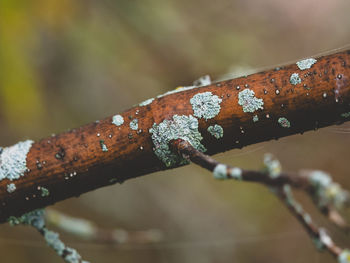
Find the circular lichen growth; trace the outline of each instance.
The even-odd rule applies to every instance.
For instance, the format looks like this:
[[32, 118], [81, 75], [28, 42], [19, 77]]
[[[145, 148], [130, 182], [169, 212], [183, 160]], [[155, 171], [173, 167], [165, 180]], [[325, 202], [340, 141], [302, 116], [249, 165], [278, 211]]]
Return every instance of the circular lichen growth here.
[[292, 85], [296, 85], [301, 83], [302, 79], [301, 81], [301, 78], [300, 78], [298, 73], [293, 73], [290, 77], [290, 82]]
[[203, 93], [199, 93], [193, 96], [190, 100], [191, 105], [194, 112], [194, 116], [198, 117], [199, 118], [203, 118], [206, 120], [213, 118], [219, 114], [221, 108], [219, 104], [223, 101], [218, 96], [214, 95], [210, 92], [205, 92]]
[[263, 99], [257, 98], [255, 97], [255, 93], [253, 90], [247, 89], [242, 90], [244, 91], [239, 92], [238, 97], [238, 103], [241, 107], [242, 106], [244, 112], [248, 112], [252, 113], [259, 109], [263, 109], [263, 105], [264, 105]]
[[290, 122], [289, 121], [289, 120], [284, 117], [280, 117], [278, 120], [278, 123], [282, 126], [280, 127], [286, 128], [290, 128], [291, 126]]

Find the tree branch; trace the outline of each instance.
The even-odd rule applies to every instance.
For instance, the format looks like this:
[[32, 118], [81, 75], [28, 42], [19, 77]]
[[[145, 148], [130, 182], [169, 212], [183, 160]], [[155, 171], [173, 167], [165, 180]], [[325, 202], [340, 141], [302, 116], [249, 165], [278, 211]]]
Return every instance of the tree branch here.
[[[350, 50], [318, 58], [305, 60], [289, 66], [203, 86], [184, 87], [146, 101], [118, 115], [36, 142], [27, 141], [0, 150], [0, 222], [4, 222], [10, 216], [16, 216], [92, 190], [156, 171], [176, 167], [187, 163], [169, 150], [168, 143], [174, 139], [186, 139], [199, 150], [204, 151], [209, 155], [244, 146], [341, 123], [350, 119]], [[292, 186], [303, 182], [290, 182]]]
[[[172, 148], [185, 158], [202, 167], [212, 172], [215, 178], [220, 180], [231, 179], [261, 183], [269, 187], [283, 202], [302, 225], [313, 240], [319, 249], [327, 249], [335, 258], [345, 257], [344, 255], [350, 256], [349, 251], [341, 248], [335, 244], [325, 229], [317, 227], [312, 220], [310, 215], [303, 209], [300, 203], [296, 201], [293, 195], [291, 186], [305, 190], [308, 195], [309, 193], [321, 211], [326, 207], [335, 206], [339, 208], [349, 204], [349, 193], [341, 188], [338, 184], [334, 183], [328, 175], [320, 171], [313, 171], [308, 173], [302, 172], [297, 174], [287, 173], [282, 173], [280, 163], [270, 155], [266, 155], [264, 160], [265, 166], [264, 170], [260, 171], [245, 170], [237, 167], [231, 167], [221, 163], [195, 149], [189, 142], [179, 139], [171, 142]], [[345, 222], [337, 213], [340, 221]]]

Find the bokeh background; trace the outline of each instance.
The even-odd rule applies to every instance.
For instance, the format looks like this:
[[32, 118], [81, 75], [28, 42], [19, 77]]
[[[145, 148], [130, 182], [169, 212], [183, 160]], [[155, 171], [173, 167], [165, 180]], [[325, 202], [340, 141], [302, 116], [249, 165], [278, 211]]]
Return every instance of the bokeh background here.
[[[210, 74], [213, 80], [275, 66], [345, 46], [350, 43], [350, 2], [346, 0], [254, 0], [250, 1], [240, 0], [195, 1], [183, 0], [74, 0], [0, 0], [0, 145], [7, 146], [26, 138], [37, 139], [91, 122], [119, 112], [139, 102], [182, 85], [189, 85], [200, 76]], [[183, 168], [153, 174], [101, 189], [56, 204], [54, 208], [62, 212], [92, 220], [101, 226], [137, 230], [156, 228], [164, 232], [164, 240], [158, 244], [112, 246], [84, 241], [63, 232], [61, 236], [67, 244], [77, 248], [86, 260], [102, 263], [113, 262], [183, 262], [243, 262], [333, 262], [328, 253], [318, 253], [300, 225], [268, 190], [261, 186], [247, 183], [214, 181], [210, 173], [191, 165]], [[322, 169], [330, 172], [337, 181], [350, 188], [349, 166], [347, 162], [350, 155], [350, 126], [346, 124], [255, 145], [216, 156], [221, 161], [247, 168], [260, 168], [264, 151], [277, 155], [286, 170], [295, 171], [304, 168]], [[36, 262], [62, 262], [52, 250], [48, 248], [36, 231], [30, 228], [0, 225], [0, 261], [13, 263]], [[350, 247], [349, 237], [327, 222], [313, 207], [307, 198], [300, 196], [320, 225], [327, 226], [337, 241], [344, 246]], [[345, 216], [350, 220], [349, 211]]]

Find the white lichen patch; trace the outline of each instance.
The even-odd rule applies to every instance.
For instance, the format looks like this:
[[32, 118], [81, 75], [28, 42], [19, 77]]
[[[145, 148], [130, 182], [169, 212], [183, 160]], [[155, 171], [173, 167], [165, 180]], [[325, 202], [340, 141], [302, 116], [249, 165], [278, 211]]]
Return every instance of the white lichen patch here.
[[301, 81], [301, 78], [300, 78], [298, 73], [293, 73], [290, 77], [290, 82], [292, 85], [296, 85], [301, 83], [302, 79]]
[[255, 122], [259, 121], [259, 119], [258, 115], [254, 115], [253, 118], [253, 122]]
[[157, 96], [157, 98], [159, 98], [172, 94], [180, 92], [187, 90], [192, 90], [190, 89], [198, 88], [198, 86], [181, 86], [179, 87], [178, 87], [175, 89], [167, 92], [163, 94]]
[[280, 127], [286, 128], [290, 128], [291, 126], [290, 122], [289, 121], [289, 120], [284, 117], [280, 117], [278, 120], [278, 123], [282, 126]]
[[205, 92], [203, 93], [199, 93], [193, 96], [190, 100], [191, 105], [194, 112], [194, 116], [198, 117], [199, 118], [203, 118], [206, 120], [213, 118], [219, 114], [221, 108], [219, 104], [223, 101], [218, 96], [214, 95], [210, 92]]
[[149, 98], [151, 99], [148, 99], [140, 103], [139, 106], [146, 106], [150, 104], [154, 101], [154, 98]]
[[112, 117], [112, 123], [116, 125], [117, 126], [121, 126], [124, 122], [124, 118], [120, 115], [116, 115]]
[[198, 87], [210, 85], [211, 83], [211, 79], [209, 75], [204, 75], [206, 76], [203, 76], [193, 82], [193, 85]]
[[168, 167], [170, 167], [179, 164], [185, 164], [189, 162], [178, 155], [172, 152], [169, 147], [169, 143], [171, 140], [182, 139], [188, 142], [199, 151], [204, 152], [207, 150], [201, 143], [202, 137], [198, 130], [198, 120], [191, 115], [187, 116], [183, 115], [182, 116], [174, 115], [172, 119], [164, 121], [158, 124], [154, 123], [152, 127], [149, 131], [152, 135], [152, 138], [154, 146], [154, 151], [157, 157]]
[[217, 165], [216, 165], [213, 171], [213, 175], [215, 179], [222, 180], [227, 179], [227, 166], [223, 164], [219, 164]]
[[242, 169], [235, 167], [231, 169], [229, 175], [234, 179], [238, 180], [242, 180]]
[[280, 162], [271, 154], [268, 153], [264, 155], [264, 170], [266, 171], [270, 178], [274, 178], [272, 179], [279, 177], [280, 173], [281, 173], [282, 169]]
[[223, 129], [220, 125], [214, 124], [216, 125], [210, 126], [207, 128], [207, 131], [217, 139], [219, 139], [223, 137]]
[[243, 112], [250, 112], [252, 113], [259, 109], [263, 109], [263, 105], [264, 105], [263, 99], [257, 98], [255, 97], [255, 93], [253, 90], [247, 89], [245, 89], [238, 93], [238, 104], [243, 107]]
[[26, 140], [28, 141], [20, 142], [10, 147], [4, 148], [0, 154], [0, 180], [6, 179], [13, 180], [19, 179], [22, 175], [23, 176], [27, 169], [27, 165], [26, 161], [27, 155], [31, 147], [34, 142], [30, 140]]
[[299, 61], [296, 63], [299, 69], [302, 70], [310, 69], [314, 63], [315, 64], [317, 61], [317, 60], [313, 58], [310, 58], [306, 59]]
[[132, 130], [138, 130], [138, 119], [133, 119], [130, 123], [129, 125]]
[[346, 249], [345, 249], [339, 254], [338, 259], [338, 263], [350, 263], [350, 250]]
[[7, 192], [12, 193], [16, 190], [16, 187], [14, 183], [11, 183], [7, 185]]
[[100, 146], [103, 152], [108, 152], [108, 148], [104, 142], [104, 140], [100, 140]]
[[349, 193], [341, 188], [339, 184], [335, 183], [330, 176], [326, 173], [322, 171], [312, 171], [309, 175], [309, 180], [311, 184], [314, 189], [314, 193], [313, 198], [320, 208], [327, 207], [330, 205], [337, 207], [339, 209], [343, 207], [345, 203], [349, 201]]

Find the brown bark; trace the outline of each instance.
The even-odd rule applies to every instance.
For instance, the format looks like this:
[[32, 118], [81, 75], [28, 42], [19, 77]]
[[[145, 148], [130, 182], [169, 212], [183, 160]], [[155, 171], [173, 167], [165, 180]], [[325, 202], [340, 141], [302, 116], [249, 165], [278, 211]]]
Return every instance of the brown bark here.
[[[11, 215], [18, 215], [101, 187], [160, 170], [167, 169], [153, 152], [153, 144], [149, 130], [154, 122], [158, 124], [165, 119], [170, 119], [174, 115], [194, 115], [190, 100], [196, 93], [210, 91], [222, 99], [221, 111], [215, 118], [207, 120], [199, 119], [199, 130], [204, 138], [202, 142], [208, 150], [209, 155], [244, 146], [341, 123], [349, 119], [340, 114], [350, 112], [350, 51], [320, 57], [310, 69], [300, 70], [296, 64], [235, 79], [220, 82], [207, 86], [188, 90], [158, 98], [146, 106], [136, 106], [121, 114], [126, 122], [119, 127], [113, 125], [111, 117], [34, 143], [27, 157], [27, 166], [29, 170], [26, 175], [15, 181], [17, 190], [10, 194], [6, 191], [7, 179], [0, 181], [0, 222], [4, 222]], [[256, 97], [264, 99], [264, 109], [251, 113], [243, 112], [238, 102], [238, 93], [246, 88], [253, 90]], [[212, 124], [222, 125], [224, 132], [224, 138], [217, 140], [205, 130]], [[282, 127], [277, 121], [280, 117], [286, 117], [291, 123], [291, 128]], [[293, 73], [298, 73], [302, 81], [296, 85], [290, 84], [290, 78]], [[134, 117], [138, 119], [138, 131], [130, 129], [129, 124]], [[38, 186], [47, 188], [50, 192], [50, 196], [42, 197]], [[101, 139], [108, 148], [108, 151], [101, 151]], [[260, 121], [252, 122], [253, 115], [258, 115]]]

